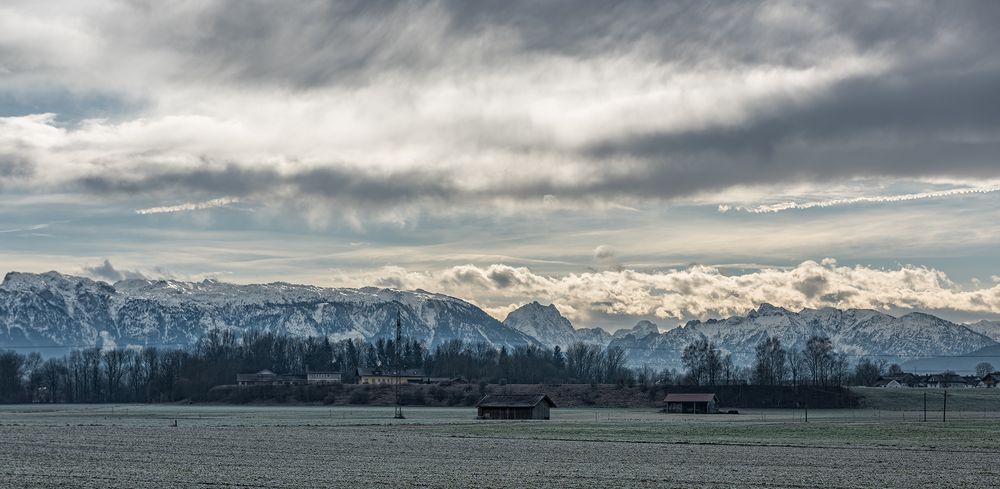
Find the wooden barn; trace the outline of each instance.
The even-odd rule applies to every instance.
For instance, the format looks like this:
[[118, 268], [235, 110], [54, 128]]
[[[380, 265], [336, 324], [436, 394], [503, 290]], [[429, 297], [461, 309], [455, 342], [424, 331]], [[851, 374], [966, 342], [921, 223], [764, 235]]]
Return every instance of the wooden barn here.
[[547, 395], [539, 394], [529, 394], [527, 395], [487, 395], [477, 403], [478, 412], [477, 419], [513, 419], [517, 420], [536, 419], [546, 420], [550, 419], [550, 408], [556, 407], [554, 403]]
[[714, 393], [673, 393], [667, 395], [665, 399], [667, 412], [673, 413], [714, 414], [718, 412], [718, 399]]

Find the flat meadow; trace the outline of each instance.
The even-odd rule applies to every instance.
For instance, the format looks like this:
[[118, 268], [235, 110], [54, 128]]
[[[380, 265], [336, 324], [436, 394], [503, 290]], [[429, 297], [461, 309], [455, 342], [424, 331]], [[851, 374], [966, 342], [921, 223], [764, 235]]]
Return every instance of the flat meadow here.
[[745, 411], [738, 415], [667, 415], [651, 409], [554, 409], [550, 421], [477, 421], [473, 408], [406, 408], [404, 420], [392, 420], [392, 407], [153, 405], [0, 405], [0, 487], [466, 487], [522, 487], [532, 484], [554, 487], [832, 487], [836, 488], [987, 487], [1000, 485], [1000, 468], [991, 462], [1000, 452], [1000, 419], [981, 412], [951, 412], [946, 423], [939, 418], [922, 422], [922, 413], [871, 409], [816, 411], [791, 410]]

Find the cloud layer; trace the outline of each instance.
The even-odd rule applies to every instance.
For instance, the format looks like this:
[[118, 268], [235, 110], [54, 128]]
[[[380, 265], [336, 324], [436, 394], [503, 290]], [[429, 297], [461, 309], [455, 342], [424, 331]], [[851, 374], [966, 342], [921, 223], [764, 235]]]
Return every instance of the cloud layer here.
[[455, 210], [455, 202], [480, 206], [541, 205], [548, 197], [576, 205], [678, 200], [723, 189], [858, 178], [980, 178], [1000, 175], [995, 155], [1000, 148], [1000, 59], [999, 6], [988, 2], [952, 2], [945, 6], [901, 2], [635, 3], [582, 2], [508, 3], [431, 2], [414, 4], [303, 1], [290, 4], [218, 0], [165, 6], [154, 11], [133, 2], [106, 1], [88, 5], [15, 1], [0, 9], [0, 89], [18, 100], [0, 120], [0, 185], [11, 180], [43, 191], [70, 190], [108, 197], [199, 202], [223, 197], [298, 202], [381, 210], [415, 205]]
[[[997, 274], [1000, 162], [1000, 2], [617, 2], [599, 1], [427, 2], [206, 0], [151, 6], [130, 0], [62, 1], [7, 0], [0, 7], [0, 210], [0, 257], [10, 268], [43, 271], [55, 266], [110, 279], [160, 274], [155, 265], [187, 278], [217, 273], [242, 282], [284, 280], [312, 283], [422, 287], [470, 298], [497, 315], [527, 300], [553, 301], [576, 319], [598, 323], [613, 316], [683, 318], [742, 313], [762, 301], [797, 307], [953, 308], [971, 313], [996, 314], [996, 290], [970, 280]], [[853, 266], [805, 261], [832, 255]], [[877, 269], [857, 263], [928, 265]], [[329, 280], [328, 269], [347, 270]], [[685, 266], [691, 263], [747, 265]]]
[[516, 305], [532, 300], [555, 304], [578, 325], [590, 325], [598, 318], [609, 316], [652, 317], [681, 320], [743, 314], [765, 302], [793, 310], [828, 307], [895, 310], [954, 311], [983, 314], [1000, 314], [1000, 285], [963, 288], [952, 282], [944, 272], [926, 267], [908, 265], [890, 269], [861, 266], [840, 266], [834, 259], [807, 261], [790, 268], [766, 268], [744, 274], [726, 274], [714, 267], [700, 266], [657, 272], [622, 270], [548, 276], [534, 273], [528, 268], [497, 264], [486, 267], [458, 266], [438, 272], [415, 272], [392, 266], [370, 274], [336, 274], [334, 283], [357, 286], [365, 283], [397, 288], [442, 291], [464, 297], [474, 297], [486, 310], [501, 318]]

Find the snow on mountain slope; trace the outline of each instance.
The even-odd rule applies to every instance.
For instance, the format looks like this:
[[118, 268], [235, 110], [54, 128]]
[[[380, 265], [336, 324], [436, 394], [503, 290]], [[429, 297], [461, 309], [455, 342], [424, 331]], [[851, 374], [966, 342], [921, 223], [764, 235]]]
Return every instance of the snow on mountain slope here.
[[632, 335], [638, 338], [642, 338], [647, 336], [650, 334], [659, 334], [659, 329], [657, 325], [647, 320], [641, 320], [636, 325], [629, 329], [621, 329], [615, 332], [612, 336], [615, 338], [621, 338], [627, 335]]
[[564, 351], [571, 345], [579, 341], [575, 330], [570, 321], [561, 315], [557, 308], [553, 305], [544, 306], [537, 302], [532, 302], [522, 306], [508, 314], [503, 323], [507, 326], [523, 333], [536, 339], [549, 348], [560, 347]]
[[993, 321], [983, 320], [975, 323], [965, 324], [968, 329], [991, 338], [995, 341], [1000, 342], [1000, 321]]
[[239, 285], [210, 280], [194, 283], [165, 280], [124, 280], [113, 285], [55, 273], [31, 274], [11, 272], [0, 286], [0, 346], [94, 346], [103, 331], [119, 345], [190, 345], [212, 328], [254, 329], [298, 336], [325, 336], [334, 340], [356, 338], [372, 341], [393, 336], [397, 310], [401, 316], [403, 335], [418, 338], [432, 348], [453, 339], [513, 348], [538, 342], [530, 337], [501, 323], [473, 305], [456, 298], [424, 291], [402, 291], [375, 288], [337, 289], [283, 283]]
[[[536, 302], [531, 302], [511, 312], [504, 321], [505, 325], [518, 330], [536, 339], [548, 348], [558, 346], [564, 351], [574, 344], [578, 342], [590, 345], [597, 345], [603, 348], [611, 341], [612, 335], [602, 328], [587, 328], [575, 329], [569, 320], [562, 316], [554, 305], [544, 306]], [[632, 332], [637, 333], [649, 331], [650, 324], [655, 331], [657, 326], [647, 321], [642, 321], [632, 330], [621, 330], [615, 334]]]
[[778, 337], [787, 348], [802, 349], [812, 335], [828, 336], [838, 351], [852, 355], [852, 361], [869, 354], [891, 362], [937, 355], [958, 355], [996, 344], [1000, 326], [986, 321], [965, 327], [927, 314], [911, 313], [898, 318], [873, 310], [806, 309], [797, 313], [764, 303], [746, 315], [719, 320], [693, 321], [660, 334], [656, 325], [646, 321], [612, 335], [599, 328], [577, 329], [553, 307], [532, 302], [510, 313], [503, 324], [462, 299], [427, 292], [371, 288], [329, 288], [283, 283], [239, 285], [208, 280], [195, 283], [164, 280], [124, 280], [113, 285], [52, 272], [37, 274], [11, 272], [0, 285], [0, 347], [77, 347], [103, 344], [189, 346], [210, 329], [262, 330], [298, 336], [325, 336], [334, 340], [357, 338], [368, 341], [392, 337], [397, 310], [402, 319], [404, 335], [414, 337], [433, 348], [452, 339], [512, 348], [530, 344], [566, 348], [577, 342], [624, 348], [628, 365], [658, 368], [681, 368], [680, 356], [685, 346], [701, 338], [709, 339], [743, 365], [752, 363], [754, 346], [769, 336]]
[[583, 343], [593, 345], [598, 345], [602, 347], [607, 347], [612, 338], [612, 335], [602, 328], [596, 327], [594, 328], [581, 328], [576, 330], [576, 336], [577, 340]]
[[802, 349], [812, 335], [828, 336], [838, 352], [849, 354], [853, 362], [864, 355], [876, 355], [881, 359], [892, 361], [935, 355], [957, 355], [995, 344], [994, 340], [960, 325], [927, 314], [911, 313], [898, 318], [872, 310], [806, 309], [798, 313], [763, 303], [757, 310], [750, 311], [746, 316], [736, 316], [721, 320], [694, 321], [661, 334], [638, 338], [633, 334], [613, 339], [609, 346], [617, 346], [625, 349], [628, 363], [632, 365], [648, 365], [655, 368], [681, 368], [681, 355], [685, 346], [701, 338], [711, 340], [724, 352], [731, 353], [738, 364], [748, 365], [752, 362], [754, 347], [768, 337], [778, 337], [786, 348]]

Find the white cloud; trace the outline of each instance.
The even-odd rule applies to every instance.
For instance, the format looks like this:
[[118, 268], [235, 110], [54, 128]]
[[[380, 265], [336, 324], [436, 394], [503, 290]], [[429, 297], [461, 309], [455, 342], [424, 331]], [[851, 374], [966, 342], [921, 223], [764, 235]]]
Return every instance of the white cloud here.
[[957, 286], [941, 271], [925, 267], [907, 265], [894, 269], [881, 269], [862, 266], [838, 266], [835, 260], [825, 259], [820, 263], [811, 260], [786, 269], [766, 269], [739, 275], [724, 275], [715, 267], [701, 266], [658, 272], [620, 270], [550, 276], [536, 274], [528, 268], [497, 264], [483, 267], [469, 265], [452, 267], [438, 272], [415, 272], [399, 267], [387, 267], [374, 272], [356, 274], [336, 273], [332, 280], [335, 284], [353, 286], [376, 284], [406, 289], [421, 288], [455, 295], [471, 300], [499, 318], [511, 310], [511, 305], [532, 300], [556, 304], [581, 327], [594, 317], [606, 315], [649, 316], [679, 319], [715, 317], [742, 314], [764, 302], [794, 310], [823, 307], [888, 309], [951, 310], [972, 313], [1000, 313], [1000, 285], [968, 289]]

